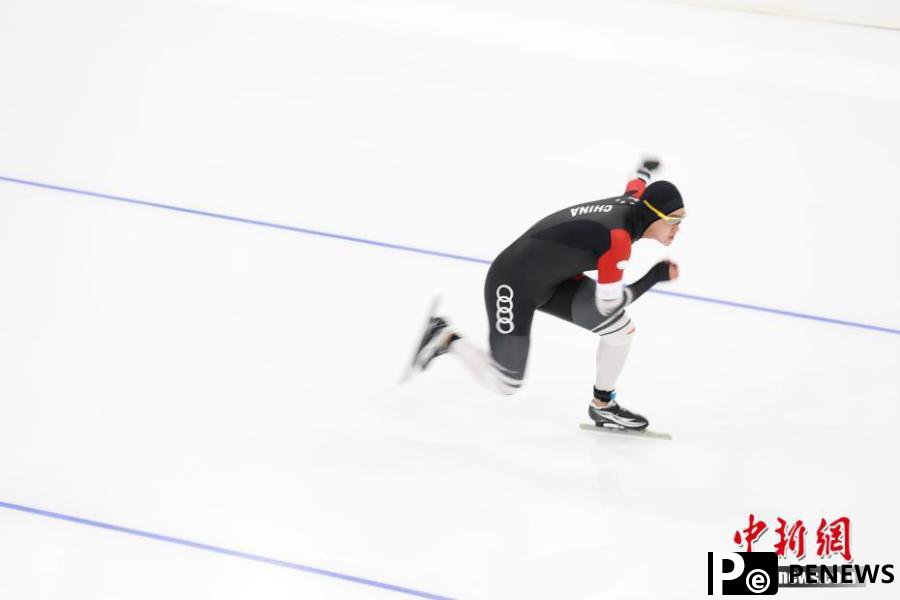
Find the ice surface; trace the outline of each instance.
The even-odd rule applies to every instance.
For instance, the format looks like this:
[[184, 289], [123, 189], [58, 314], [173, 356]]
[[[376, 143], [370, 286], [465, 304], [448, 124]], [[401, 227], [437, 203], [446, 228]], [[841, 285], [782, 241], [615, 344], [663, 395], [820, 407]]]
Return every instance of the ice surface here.
[[[856, 562], [896, 563], [900, 339], [894, 335], [649, 294], [632, 307], [638, 335], [619, 388], [621, 401], [673, 435], [672, 442], [648, 442], [580, 432], [593, 377], [595, 338], [549, 316], [536, 317], [527, 387], [511, 399], [483, 392], [449, 357], [407, 386], [396, 385], [430, 297], [442, 291], [446, 313], [476, 342], [484, 338], [483, 265], [14, 184], [0, 181], [0, 501], [116, 524], [449, 596], [467, 598], [697, 598], [706, 594], [706, 551], [734, 549], [730, 538], [752, 512], [770, 521], [786, 518], [852, 517]], [[447, 2], [443, 3], [89, 2], [6, 2], [0, 9], [0, 64], [5, 75], [0, 116], [0, 175], [488, 259], [535, 220], [562, 206], [618, 193], [641, 152], [657, 151], [686, 196], [690, 216], [670, 254], [681, 262], [683, 279], [667, 289], [889, 327], [900, 328], [894, 171], [900, 137], [900, 37], [893, 32], [650, 3]], [[393, 592], [9, 510], [0, 510], [0, 597], [17, 599], [302, 598], [401, 597]], [[640, 243], [629, 277], [664, 254], [662, 248]], [[893, 585], [842, 593], [846, 597], [890, 597]]]

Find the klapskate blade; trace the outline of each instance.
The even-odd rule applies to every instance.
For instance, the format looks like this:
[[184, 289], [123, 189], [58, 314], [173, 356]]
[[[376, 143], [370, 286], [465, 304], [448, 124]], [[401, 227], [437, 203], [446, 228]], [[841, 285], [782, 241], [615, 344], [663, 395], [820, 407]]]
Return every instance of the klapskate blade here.
[[423, 326], [419, 331], [419, 335], [414, 342], [412, 355], [402, 376], [399, 383], [405, 383], [411, 378], [414, 370], [416, 357], [422, 337], [429, 324], [431, 319], [435, 314], [440, 301], [440, 295], [436, 295], [432, 300], [425, 318]]
[[672, 436], [667, 433], [654, 431], [645, 429], [643, 430], [635, 430], [594, 425], [596, 424], [581, 423], [579, 427], [583, 430], [627, 436], [666, 440], [671, 440]]

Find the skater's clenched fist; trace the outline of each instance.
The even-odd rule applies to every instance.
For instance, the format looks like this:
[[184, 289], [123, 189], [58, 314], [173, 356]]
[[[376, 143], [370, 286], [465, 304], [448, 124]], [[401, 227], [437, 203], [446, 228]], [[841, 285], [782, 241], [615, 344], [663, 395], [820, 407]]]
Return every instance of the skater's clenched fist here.
[[679, 267], [677, 263], [670, 261], [666, 261], [668, 264], [668, 280], [671, 281], [678, 279], [679, 275]]

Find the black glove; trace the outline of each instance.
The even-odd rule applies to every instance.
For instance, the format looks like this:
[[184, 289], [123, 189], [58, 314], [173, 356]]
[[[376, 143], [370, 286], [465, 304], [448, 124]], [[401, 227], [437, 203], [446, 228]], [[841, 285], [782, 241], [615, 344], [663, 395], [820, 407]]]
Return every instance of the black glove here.
[[650, 172], [654, 171], [660, 167], [661, 161], [655, 157], [650, 157], [648, 156], [643, 158], [641, 167], [646, 170]]
[[659, 262], [651, 268], [650, 272], [653, 273], [656, 282], [666, 281], [670, 281], [670, 268], [671, 262], [667, 260]]
[[669, 279], [671, 261], [661, 261], [652, 267], [645, 275], [635, 282], [627, 287], [630, 291], [632, 295], [631, 303], [636, 300], [658, 282], [670, 280]]

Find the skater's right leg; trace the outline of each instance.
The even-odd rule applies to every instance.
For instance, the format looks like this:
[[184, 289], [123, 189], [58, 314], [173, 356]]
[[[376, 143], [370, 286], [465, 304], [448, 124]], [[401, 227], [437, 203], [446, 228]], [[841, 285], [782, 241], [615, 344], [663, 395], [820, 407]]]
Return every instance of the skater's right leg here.
[[440, 317], [432, 317], [418, 352], [415, 363], [423, 370], [437, 356], [446, 353], [457, 355], [477, 381], [491, 390], [506, 395], [511, 395], [519, 390], [523, 382], [530, 344], [530, 328], [535, 310], [534, 291], [529, 284], [529, 277], [521, 275], [514, 262], [498, 259], [491, 265], [485, 281], [484, 294], [489, 326], [489, 351], [484, 350], [471, 343]]
[[493, 391], [505, 395], [511, 395], [518, 391], [522, 384], [529, 343], [528, 336], [512, 336], [504, 337], [491, 335], [491, 352], [487, 352], [466, 340], [441, 317], [436, 317], [431, 319], [425, 339], [420, 347], [416, 360], [419, 370], [424, 370], [435, 357], [447, 353], [458, 356], [469, 371], [478, 382]]
[[[506, 395], [512, 395], [521, 387], [528, 350], [529, 340], [527, 336], [491, 337], [492, 352], [488, 353], [468, 341], [442, 317], [433, 316], [429, 321], [413, 361], [413, 372], [420, 372], [426, 369], [436, 357], [447, 353], [457, 355], [478, 382], [495, 392]], [[494, 359], [493, 352], [504, 358], [502, 362]]]
[[[499, 362], [493, 359], [491, 354], [462, 338], [458, 337], [449, 344], [448, 352], [459, 357], [465, 366], [477, 381], [492, 391], [505, 395], [512, 395], [520, 389], [523, 379], [519, 371], [505, 367]], [[504, 341], [498, 345], [502, 347], [510, 346], [510, 351], [505, 353], [527, 357], [528, 338], [517, 337], [517, 341], [510, 344]], [[515, 346], [519, 346], [524, 341], [524, 348], [513, 349]]]
[[530, 344], [530, 329], [535, 307], [528, 284], [528, 278], [520, 275], [518, 271], [501, 259], [491, 265], [485, 281], [484, 294], [490, 333], [489, 338], [490, 351], [486, 352], [462, 338], [455, 339], [449, 344], [448, 351], [460, 357], [463, 363], [478, 381], [493, 391], [506, 395], [511, 395], [519, 390], [524, 379]]

